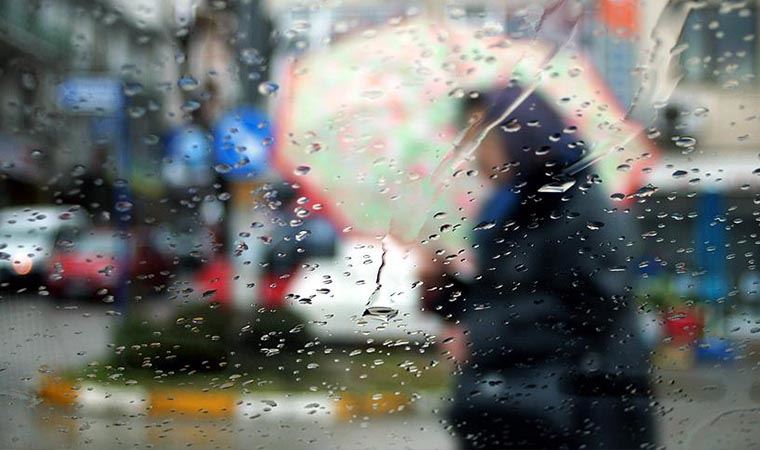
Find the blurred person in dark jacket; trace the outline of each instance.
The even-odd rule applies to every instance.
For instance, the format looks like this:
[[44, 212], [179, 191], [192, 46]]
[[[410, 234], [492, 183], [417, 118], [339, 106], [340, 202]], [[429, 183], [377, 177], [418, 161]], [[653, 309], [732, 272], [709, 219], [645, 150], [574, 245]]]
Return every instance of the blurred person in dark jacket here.
[[[423, 278], [434, 287], [426, 292], [425, 305], [445, 317], [449, 324], [445, 346], [457, 364], [456, 385], [450, 420], [464, 448], [638, 448], [656, 445], [650, 394], [648, 351], [640, 337], [632, 292], [636, 267], [638, 233], [624, 208], [615, 208], [598, 177], [588, 170], [575, 175], [576, 184], [564, 193], [538, 193], [539, 188], [555, 180], [562, 170], [579, 159], [588, 151], [573, 127], [568, 127], [550, 105], [537, 94], [531, 94], [504, 122], [490, 132], [475, 152], [480, 172], [493, 187], [473, 233], [477, 274], [465, 283], [433, 263], [423, 269]], [[480, 115], [485, 122], [495, 121], [522, 93], [517, 84], [469, 102], [466, 116]]]

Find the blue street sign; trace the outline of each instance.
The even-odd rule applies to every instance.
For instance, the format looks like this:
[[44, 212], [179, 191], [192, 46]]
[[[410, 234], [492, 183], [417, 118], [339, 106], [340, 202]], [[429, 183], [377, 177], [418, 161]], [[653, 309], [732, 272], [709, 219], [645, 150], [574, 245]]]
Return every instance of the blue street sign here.
[[102, 77], [71, 77], [58, 86], [58, 102], [60, 107], [70, 112], [83, 113], [114, 113], [123, 108], [124, 104], [121, 82], [117, 79]]
[[263, 112], [251, 107], [241, 107], [234, 109], [222, 116], [213, 129], [215, 159], [217, 164], [216, 170], [225, 177], [232, 180], [242, 180], [256, 177], [268, 167], [272, 144], [272, 127], [268, 118]]
[[194, 184], [204, 184], [210, 182], [211, 172], [210, 162], [211, 154], [211, 142], [202, 128], [194, 125], [190, 125], [177, 128], [168, 134], [166, 141], [166, 154], [168, 158], [163, 164], [163, 174], [166, 181], [176, 186], [188, 186]]

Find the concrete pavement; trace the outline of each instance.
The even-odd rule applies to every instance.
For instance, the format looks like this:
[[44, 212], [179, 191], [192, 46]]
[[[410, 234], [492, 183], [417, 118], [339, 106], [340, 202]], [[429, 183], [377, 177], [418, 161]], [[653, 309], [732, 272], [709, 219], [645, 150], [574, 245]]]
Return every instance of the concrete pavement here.
[[[361, 414], [347, 421], [327, 421], [317, 413], [309, 417], [260, 413], [253, 410], [266, 408], [266, 403], [251, 402], [250, 411], [234, 417], [183, 417], [146, 414], [139, 409], [106, 413], [89, 411], [85, 408], [57, 408], [40, 402], [33, 392], [39, 376], [50, 368], [73, 366], [104, 356], [109, 350], [110, 331], [117, 318], [109, 305], [81, 303], [72, 304], [34, 296], [3, 296], [0, 305], [0, 449], [151, 448], [278, 448], [287, 449], [310, 448], [453, 448], [454, 442], [441, 423], [445, 403], [435, 398], [425, 398], [414, 414], [371, 416]], [[703, 367], [686, 371], [659, 371], [657, 381], [662, 443], [670, 449], [760, 448], [760, 379], [756, 363], [748, 362], [732, 367]]]

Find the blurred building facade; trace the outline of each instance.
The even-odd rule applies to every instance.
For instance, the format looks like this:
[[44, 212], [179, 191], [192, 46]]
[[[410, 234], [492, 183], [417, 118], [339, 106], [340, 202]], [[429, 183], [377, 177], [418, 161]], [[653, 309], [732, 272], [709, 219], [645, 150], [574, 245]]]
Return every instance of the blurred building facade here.
[[[54, 184], [70, 172], [92, 171], [108, 176], [126, 178], [138, 194], [158, 199], [165, 191], [160, 169], [164, 152], [162, 141], [168, 130], [190, 122], [201, 122], [208, 127], [221, 112], [244, 100], [244, 94], [255, 92], [250, 84], [259, 82], [267, 51], [255, 48], [268, 42], [259, 32], [263, 20], [256, 2], [209, 2], [202, 0], [145, 1], [103, 0], [72, 0], [23, 2], [2, 0], [0, 4], [0, 90], [3, 100], [0, 110], [1, 155], [5, 187], [0, 204], [52, 201], [51, 192], [44, 192], [45, 186]], [[128, 155], [128, 167], [119, 167], [118, 154]], [[17, 190], [19, 182], [30, 189]]]

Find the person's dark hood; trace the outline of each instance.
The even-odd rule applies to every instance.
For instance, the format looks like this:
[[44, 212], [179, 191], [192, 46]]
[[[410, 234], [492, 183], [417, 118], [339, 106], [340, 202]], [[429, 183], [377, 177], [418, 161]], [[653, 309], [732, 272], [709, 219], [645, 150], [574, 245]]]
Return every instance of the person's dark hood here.
[[[512, 176], [510, 185], [513, 190], [524, 195], [534, 195], [540, 187], [550, 182], [566, 168], [577, 161], [584, 155], [586, 147], [578, 131], [567, 123], [551, 103], [561, 99], [547, 99], [541, 93], [533, 92], [490, 133], [499, 133], [504, 143], [505, 159], [511, 163]], [[486, 112], [485, 119], [489, 122], [496, 120], [522, 95], [523, 88], [513, 83], [508, 87], [486, 94]]]
[[[533, 226], [550, 216], [559, 214], [564, 200], [568, 200], [573, 193], [542, 193], [538, 191], [544, 185], [554, 182], [568, 166], [572, 165], [585, 155], [586, 144], [581, 140], [579, 131], [565, 121], [551, 103], [552, 99], [548, 99], [533, 91], [490, 133], [498, 133], [502, 139], [505, 158], [509, 163], [510, 178], [508, 184], [499, 187], [484, 204], [479, 215], [479, 223], [501, 225], [513, 221]], [[495, 121], [522, 96], [523, 89], [514, 83], [507, 87], [484, 95], [486, 112], [485, 119], [489, 123]], [[494, 237], [481, 232], [480, 236], [485, 243]], [[585, 173], [581, 172], [574, 177], [585, 177]]]

